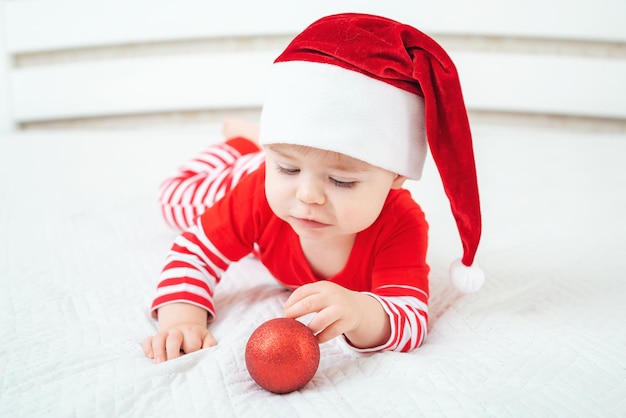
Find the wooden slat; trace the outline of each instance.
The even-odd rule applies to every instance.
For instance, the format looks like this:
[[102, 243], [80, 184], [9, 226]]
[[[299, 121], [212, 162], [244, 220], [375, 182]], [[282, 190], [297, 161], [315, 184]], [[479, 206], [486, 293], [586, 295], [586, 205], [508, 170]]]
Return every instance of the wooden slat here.
[[[532, 0], [514, 3], [491, 0], [442, 0], [437, 2], [394, 0], [359, 0], [296, 2], [283, 0], [211, 2], [203, 0], [111, 0], [104, 2], [77, 0], [7, 0], [1, 3], [4, 8], [5, 49], [9, 53], [0, 57], [0, 65], [9, 62], [16, 54], [154, 42], [215, 38], [293, 35], [320, 16], [349, 10], [384, 15], [414, 25], [433, 35], [479, 35], [557, 40], [598, 41], [607, 45], [626, 42], [626, 1], [602, 0], [591, 2], [580, 0]], [[23, 122], [159, 112], [261, 107], [267, 68], [279, 51], [241, 51], [230, 52], [109, 59], [8, 69], [6, 78], [0, 70], [0, 94], [9, 101], [0, 103], [0, 128]], [[608, 58], [559, 54], [460, 50], [450, 51], [459, 67], [468, 109], [501, 112], [544, 113], [562, 115], [626, 119], [626, 60], [620, 55]]]
[[247, 52], [204, 55], [157, 57], [89, 62], [43, 67], [34, 67], [12, 72], [12, 93], [15, 119], [20, 122], [44, 120], [180, 110], [193, 110], [219, 108], [258, 107], [262, 101], [263, 88], [267, 75], [267, 69], [278, 52]]
[[[12, 76], [12, 93], [15, 117], [18, 122], [151, 112], [261, 107], [268, 67], [280, 51], [236, 52], [206, 55], [157, 57], [78, 63], [44, 67], [33, 67], [14, 72]], [[618, 118], [626, 118], [626, 61], [594, 58], [476, 52], [451, 53], [460, 72], [467, 104], [469, 109]]]
[[314, 20], [324, 15], [347, 11], [364, 12], [383, 15], [417, 26], [428, 33], [485, 35], [620, 42], [626, 41], [626, 2], [619, 0], [530, 0], [515, 2], [488, 0], [442, 0], [438, 1], [374, 0], [319, 0], [308, 2], [284, 0], [244, 1], [231, 0], [219, 3], [203, 0], [109, 0], [105, 2], [78, 0], [6, 0], [8, 49], [12, 54], [60, 49], [184, 39], [297, 33]]
[[483, 52], [465, 52], [453, 55], [460, 74], [468, 107], [477, 110], [501, 111], [606, 118], [617, 118], [626, 119], [626, 60], [572, 56], [501, 53], [495, 54]]

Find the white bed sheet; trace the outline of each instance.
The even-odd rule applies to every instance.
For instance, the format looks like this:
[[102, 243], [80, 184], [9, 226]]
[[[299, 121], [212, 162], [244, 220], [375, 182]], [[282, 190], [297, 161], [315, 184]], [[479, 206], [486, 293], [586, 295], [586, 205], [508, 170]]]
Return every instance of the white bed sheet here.
[[218, 319], [211, 327], [220, 345], [157, 366], [144, 357], [139, 343], [157, 327], [147, 311], [165, 255], [175, 235], [160, 220], [155, 196], [159, 182], [180, 163], [208, 143], [219, 139], [216, 133], [178, 131], [85, 133], [28, 133], [0, 136], [0, 417], [39, 416], [461, 416], [626, 416], [626, 223], [623, 216], [626, 205], [626, 135], [480, 126], [474, 128], [484, 215], [484, 233], [478, 259], [486, 273], [486, 285], [476, 294], [461, 295], [447, 281], [447, 265], [461, 252], [458, 236], [436, 172], [429, 162], [422, 182], [409, 185], [417, 200], [423, 204], [431, 225], [431, 290], [430, 333], [424, 346], [412, 353], [356, 354], [337, 339], [321, 346], [322, 359], [317, 374], [303, 390], [285, 395], [273, 395], [259, 388], [245, 371], [244, 350], [248, 336], [261, 322], [280, 315], [287, 294], [254, 259], [248, 258], [233, 266], [217, 290]]

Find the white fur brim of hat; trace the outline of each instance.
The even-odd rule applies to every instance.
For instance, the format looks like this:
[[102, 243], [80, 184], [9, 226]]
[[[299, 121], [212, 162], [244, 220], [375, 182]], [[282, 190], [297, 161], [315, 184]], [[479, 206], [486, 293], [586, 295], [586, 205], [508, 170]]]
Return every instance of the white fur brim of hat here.
[[360, 73], [329, 64], [301, 61], [276, 62], [271, 66], [260, 122], [260, 143], [264, 145], [280, 143], [302, 145], [341, 153], [379, 167], [418, 180], [421, 176], [427, 149], [424, 116], [424, 102], [422, 97]]

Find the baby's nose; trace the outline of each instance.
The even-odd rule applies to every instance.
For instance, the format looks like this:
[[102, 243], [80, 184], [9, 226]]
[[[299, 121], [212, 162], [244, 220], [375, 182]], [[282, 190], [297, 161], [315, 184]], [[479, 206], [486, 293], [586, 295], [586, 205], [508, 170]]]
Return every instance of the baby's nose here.
[[318, 179], [310, 179], [302, 178], [298, 185], [296, 197], [302, 202], [308, 204], [321, 204], [325, 203], [325, 195], [323, 187]]

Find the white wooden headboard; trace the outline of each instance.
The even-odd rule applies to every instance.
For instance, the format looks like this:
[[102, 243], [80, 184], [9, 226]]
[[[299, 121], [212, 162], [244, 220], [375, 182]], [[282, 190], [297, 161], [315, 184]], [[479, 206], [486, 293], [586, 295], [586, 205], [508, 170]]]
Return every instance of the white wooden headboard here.
[[165, 120], [183, 123], [209, 119], [230, 112], [258, 112], [262, 103], [267, 67], [291, 38], [311, 22], [326, 14], [351, 11], [380, 14], [418, 27], [438, 40], [449, 52], [458, 66], [468, 108], [472, 115], [538, 115], [598, 121], [626, 126], [626, 0], [531, 0], [512, 2], [489, 0], [444, 0], [434, 1], [372, 0], [260, 1], [153, 0], [0, 0], [0, 95], [0, 130], [63, 126], [94, 126], [122, 121], [139, 125]]

